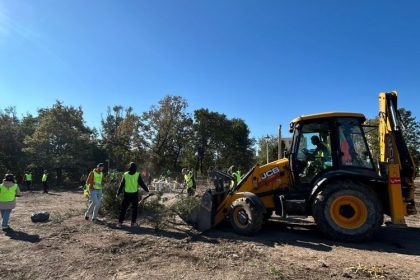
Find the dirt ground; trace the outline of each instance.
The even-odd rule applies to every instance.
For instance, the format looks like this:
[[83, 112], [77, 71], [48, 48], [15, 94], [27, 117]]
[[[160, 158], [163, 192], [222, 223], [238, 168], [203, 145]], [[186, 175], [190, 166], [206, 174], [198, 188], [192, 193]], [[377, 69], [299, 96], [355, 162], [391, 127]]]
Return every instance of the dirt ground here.
[[[83, 219], [86, 202], [80, 192], [62, 191], [53, 192], [46, 196], [39, 192], [25, 193], [18, 200], [18, 206], [12, 213], [11, 224], [15, 231], [7, 234], [0, 232], [0, 279], [157, 279], [344, 279], [420, 279], [420, 214], [407, 219], [408, 228], [400, 229], [382, 227], [373, 241], [361, 244], [338, 243], [330, 241], [321, 235], [310, 220], [293, 220], [283, 221], [273, 218], [256, 237], [244, 237], [236, 235], [228, 225], [220, 226], [203, 235], [192, 234], [180, 229], [167, 229], [156, 232], [150, 225], [142, 224], [140, 229], [132, 230], [128, 227], [118, 230], [114, 228], [115, 220], [104, 219], [101, 224], [93, 224]], [[49, 223], [35, 224], [30, 221], [30, 213], [41, 210], [49, 211], [52, 215]], [[417, 201], [420, 202], [420, 185], [417, 190]]]

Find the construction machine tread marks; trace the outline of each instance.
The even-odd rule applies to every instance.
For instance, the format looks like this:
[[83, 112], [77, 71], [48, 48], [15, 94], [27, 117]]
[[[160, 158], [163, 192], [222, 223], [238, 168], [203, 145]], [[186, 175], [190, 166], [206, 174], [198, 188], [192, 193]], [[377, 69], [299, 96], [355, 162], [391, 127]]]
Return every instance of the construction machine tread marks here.
[[338, 180], [328, 184], [325, 188], [318, 193], [312, 205], [312, 214], [318, 227], [321, 232], [335, 240], [347, 242], [356, 242], [368, 240], [373, 237], [374, 232], [383, 224], [383, 211], [382, 206], [375, 192], [367, 186], [358, 181], [346, 180]]
[[256, 205], [254, 201], [247, 197], [242, 197], [235, 200], [231, 205], [229, 215], [229, 219], [232, 226], [235, 232], [242, 235], [250, 236], [255, 234], [261, 229], [263, 222], [265, 211], [258, 205]]

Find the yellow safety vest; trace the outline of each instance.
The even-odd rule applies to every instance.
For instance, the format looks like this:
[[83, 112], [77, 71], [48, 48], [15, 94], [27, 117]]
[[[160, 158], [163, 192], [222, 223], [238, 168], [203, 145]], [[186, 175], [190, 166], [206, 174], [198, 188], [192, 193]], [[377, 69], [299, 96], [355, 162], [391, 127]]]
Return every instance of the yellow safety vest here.
[[43, 174], [42, 178], [42, 182], [46, 182], [47, 180], [47, 174]]
[[189, 174], [184, 175], [184, 179], [186, 184], [186, 188], [189, 189], [193, 188], [193, 176], [192, 172], [187, 173]]
[[11, 202], [15, 200], [16, 196], [17, 189], [18, 185], [16, 184], [8, 188], [9, 187], [6, 187], [2, 184], [0, 184], [0, 202]]
[[32, 181], [32, 174], [25, 174], [25, 180], [28, 181]]
[[102, 188], [102, 185], [103, 173], [98, 173], [94, 170], [93, 169], [94, 181], [94, 189], [99, 190], [103, 189]]
[[138, 181], [140, 174], [139, 172], [134, 173], [136, 174], [130, 175], [129, 172], [125, 172], [124, 174], [125, 186], [125, 192], [128, 193], [136, 193], [138, 190]]
[[[234, 178], [235, 176], [236, 182], [238, 185], [241, 180], [241, 172], [239, 170], [235, 172], [232, 175]], [[233, 188], [235, 184], [233, 180], [232, 179], [230, 186], [231, 190]]]

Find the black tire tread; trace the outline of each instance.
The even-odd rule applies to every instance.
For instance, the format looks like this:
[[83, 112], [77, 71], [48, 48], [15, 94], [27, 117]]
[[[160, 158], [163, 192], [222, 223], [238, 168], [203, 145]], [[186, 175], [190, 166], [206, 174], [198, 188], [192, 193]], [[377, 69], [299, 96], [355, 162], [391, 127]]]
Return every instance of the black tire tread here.
[[[345, 180], [341, 181], [336, 181], [331, 183], [319, 192], [312, 205], [312, 214], [319, 229], [324, 235], [329, 236], [332, 240], [347, 242], [360, 242], [370, 240], [375, 232], [383, 223], [383, 211], [382, 206], [374, 191], [367, 186], [357, 181]], [[361, 233], [355, 234], [344, 234], [335, 230], [329, 223], [328, 219], [324, 214], [324, 209], [329, 197], [334, 194], [343, 191], [354, 191], [360, 193], [365, 201], [367, 199], [371, 200], [374, 210], [369, 212], [368, 219], [372, 217], [373, 223], [369, 229]]]
[[[255, 207], [249, 199], [245, 198], [239, 198], [232, 203], [230, 212], [229, 216], [230, 222], [235, 232], [241, 235], [251, 236], [257, 233], [261, 229], [263, 222], [264, 214]], [[233, 216], [233, 210], [237, 207], [241, 207], [248, 211], [250, 218], [251, 222], [248, 227], [244, 228], [236, 227]]]

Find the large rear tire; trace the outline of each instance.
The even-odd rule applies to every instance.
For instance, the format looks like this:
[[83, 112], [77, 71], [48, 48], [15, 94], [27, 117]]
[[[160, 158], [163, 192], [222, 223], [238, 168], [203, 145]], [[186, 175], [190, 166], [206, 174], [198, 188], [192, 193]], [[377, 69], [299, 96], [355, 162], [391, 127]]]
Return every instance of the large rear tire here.
[[376, 194], [367, 186], [358, 182], [350, 181], [336, 181], [326, 186], [317, 196], [312, 205], [312, 213], [316, 223], [321, 232], [335, 240], [347, 242], [357, 242], [371, 239], [374, 233], [383, 224], [383, 211], [382, 206]]
[[245, 198], [239, 198], [232, 203], [229, 215], [229, 219], [232, 226], [235, 232], [239, 234], [248, 236], [253, 235], [258, 232], [261, 228], [263, 221], [264, 214], [255, 207], [249, 199]]

